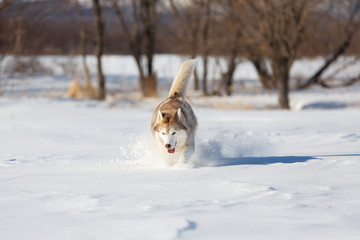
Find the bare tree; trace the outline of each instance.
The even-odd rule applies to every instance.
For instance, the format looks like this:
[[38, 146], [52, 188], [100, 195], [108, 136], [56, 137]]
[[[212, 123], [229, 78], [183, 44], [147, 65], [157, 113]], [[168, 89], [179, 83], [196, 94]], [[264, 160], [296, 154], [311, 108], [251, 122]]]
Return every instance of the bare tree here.
[[106, 96], [105, 81], [105, 79], [102, 70], [102, 64], [101, 59], [103, 51], [103, 43], [104, 25], [101, 12], [101, 7], [99, 1], [100, 0], [93, 0], [94, 19], [95, 35], [95, 53], [97, 60], [98, 83], [98, 96], [97, 96], [99, 100], [104, 100]]
[[[112, 0], [112, 5], [118, 18], [124, 32], [128, 45], [137, 65], [140, 77], [140, 86], [144, 97], [151, 97], [157, 95], [157, 80], [153, 70], [153, 56], [155, 52], [156, 36], [156, 27], [158, 19], [157, 8], [159, 1], [155, 0], [132, 0], [130, 5], [126, 4], [123, 0], [120, 5], [118, 0]], [[146, 65], [142, 60], [142, 55], [145, 55], [146, 59]], [[131, 16], [129, 12], [125, 12], [126, 7], [130, 7]]]
[[250, 60], [253, 64], [257, 72], [261, 83], [263, 88], [266, 89], [274, 89], [276, 88], [276, 84], [274, 80], [274, 78], [270, 70], [267, 66], [268, 65], [266, 59], [265, 60], [264, 56], [259, 56], [255, 54], [250, 54]]
[[211, 24], [212, 18], [211, 0], [205, 0], [202, 2], [202, 6], [204, 9], [204, 15], [203, 24], [201, 32], [202, 48], [203, 71], [202, 82], [202, 88], [204, 96], [208, 95], [207, 83], [208, 71], [208, 59], [210, 50], [209, 45], [210, 28]]
[[[342, 38], [332, 52], [327, 56], [325, 61], [323, 65], [304, 83], [299, 86], [300, 90], [301, 89], [307, 88], [314, 84], [319, 84], [324, 87], [330, 87], [326, 82], [321, 80], [321, 77], [328, 68], [331, 65], [342, 55], [344, 54], [349, 47], [354, 36], [359, 27], [359, 24], [357, 20], [357, 16], [359, 15], [360, 7], [360, 0], [351, 0], [349, 1], [339, 1], [338, 4], [345, 5], [347, 8], [345, 15], [349, 17], [348, 18], [345, 24], [344, 33]], [[345, 85], [356, 82], [351, 79], [348, 83], [345, 83]]]
[[88, 97], [92, 98], [97, 96], [94, 90], [92, 85], [88, 66], [86, 60], [86, 54], [87, 56], [86, 49], [86, 45], [87, 35], [86, 26], [85, 24], [83, 12], [80, 3], [79, 5], [79, 0], [73, 0], [74, 6], [78, 16], [79, 36], [79, 46], [82, 58], [82, 63], [84, 76], [85, 84], [85, 91]]
[[[182, 44], [185, 45], [185, 48], [190, 50], [189, 51], [190, 58], [196, 58], [199, 52], [199, 33], [202, 15], [201, 13], [201, 9], [199, 6], [199, 1], [195, 1], [190, 5], [183, 2], [179, 1], [170, 0], [171, 11], [177, 22], [177, 32]], [[196, 68], [194, 71], [194, 89], [199, 91], [199, 80], [197, 70]]]
[[[251, 39], [255, 39], [256, 43], [256, 54], [270, 59], [273, 77], [278, 91], [278, 99], [280, 108], [289, 109], [289, 72], [292, 65], [297, 56], [297, 52], [301, 42], [304, 33], [305, 27], [309, 12], [309, 0], [278, 0], [280, 1], [270, 0], [252, 1], [248, 0], [247, 3], [251, 12], [254, 16], [256, 21], [250, 24], [251, 29], [248, 29], [248, 33], [251, 35]], [[259, 69], [262, 68], [260, 64]]]
[[[222, 11], [220, 11], [222, 18], [221, 23], [217, 26], [218, 32], [216, 35], [219, 36], [218, 45], [225, 46], [221, 49], [221, 53], [225, 53], [228, 59], [226, 71], [223, 73], [225, 90], [228, 96], [232, 93], [233, 75], [239, 62], [238, 57], [247, 57], [253, 64], [258, 73], [261, 82], [264, 88], [267, 89], [275, 88], [272, 75], [265, 58], [266, 57], [261, 49], [261, 45], [262, 39], [259, 35], [256, 23], [257, 23], [260, 16], [249, 11], [249, 3], [245, 0], [239, 0], [235, 1], [229, 0], [224, 0], [216, 2], [221, 6]], [[255, 31], [258, 35], [254, 34]]]
[[[217, 1], [211, 0], [193, 0], [190, 5], [189, 2], [174, 1], [170, 0], [170, 5], [174, 16], [179, 26], [176, 30], [180, 30], [178, 35], [185, 48], [190, 52], [190, 56], [195, 57], [199, 54], [202, 58], [203, 72], [201, 77], [202, 81], [202, 91], [204, 95], [208, 95], [208, 65], [209, 57], [212, 51], [212, 38], [211, 34], [214, 27], [215, 10]], [[199, 90], [199, 77], [196, 70], [194, 73], [194, 86], [195, 90]]]
[[223, 80], [224, 87], [225, 91], [228, 96], [232, 94], [233, 88], [233, 76], [237, 66], [240, 61], [238, 59], [239, 55], [242, 51], [242, 44], [241, 40], [242, 34], [242, 24], [240, 24], [241, 17], [240, 15], [243, 10], [244, 2], [240, 1], [224, 0], [219, 2], [219, 3], [222, 8], [222, 15], [223, 13], [222, 21], [217, 28], [225, 29], [225, 32], [218, 34], [223, 41], [219, 41], [219, 45], [224, 46], [221, 50], [222, 53], [226, 53], [228, 59], [226, 69], [222, 75], [224, 79]]

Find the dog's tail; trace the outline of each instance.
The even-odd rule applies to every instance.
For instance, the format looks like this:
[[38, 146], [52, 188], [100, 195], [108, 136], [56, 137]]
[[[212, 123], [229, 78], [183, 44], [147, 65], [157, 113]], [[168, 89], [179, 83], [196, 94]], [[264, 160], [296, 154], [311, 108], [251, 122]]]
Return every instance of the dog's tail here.
[[195, 68], [197, 63], [197, 59], [192, 59], [184, 62], [181, 66], [173, 82], [169, 93], [169, 97], [179, 96], [185, 98], [186, 94], [186, 89], [190, 78]]

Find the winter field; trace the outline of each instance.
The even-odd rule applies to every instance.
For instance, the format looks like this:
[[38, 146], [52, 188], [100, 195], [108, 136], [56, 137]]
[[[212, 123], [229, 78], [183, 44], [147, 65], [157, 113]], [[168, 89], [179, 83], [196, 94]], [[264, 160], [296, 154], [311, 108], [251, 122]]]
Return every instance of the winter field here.
[[[79, 62], [78, 57], [71, 60], [59, 57], [44, 57], [40, 59], [53, 72], [53, 76], [36, 76], [23, 79], [17, 75], [3, 87], [4, 94], [0, 99], [0, 226], [1, 239], [222, 239], [360, 239], [360, 86], [327, 90], [316, 88], [304, 91], [292, 91], [290, 95], [292, 111], [276, 110], [277, 93], [260, 90], [254, 70], [249, 63], [243, 62], [236, 73], [235, 96], [205, 98], [190, 90], [190, 98], [199, 123], [196, 141], [196, 154], [189, 163], [168, 168], [152, 153], [152, 139], [150, 133], [150, 121], [153, 111], [162, 98], [143, 100], [137, 94], [136, 70], [130, 57], [109, 57], [104, 58], [105, 73], [108, 80], [109, 98], [103, 102], [88, 100], [71, 100], [64, 95], [71, 82], [64, 64], [69, 61], [69, 70]], [[164, 98], [174, 76], [184, 57], [165, 55], [155, 58], [161, 93]], [[298, 61], [292, 70], [292, 76], [309, 75], [321, 63], [321, 59]], [[360, 66], [356, 65], [347, 69], [341, 76], [359, 71]], [[214, 76], [218, 65], [213, 60]]]

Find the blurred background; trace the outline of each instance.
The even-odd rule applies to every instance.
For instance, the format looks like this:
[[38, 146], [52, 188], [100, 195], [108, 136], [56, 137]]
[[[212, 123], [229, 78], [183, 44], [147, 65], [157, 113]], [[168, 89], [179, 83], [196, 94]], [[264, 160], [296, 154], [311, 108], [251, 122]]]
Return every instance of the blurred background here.
[[217, 106], [229, 105], [233, 108], [252, 108], [258, 105], [262, 108], [295, 108], [290, 102], [290, 96], [294, 99], [306, 98], [309, 92], [315, 94], [354, 96], [344, 106], [359, 106], [360, 64], [359, 60], [360, 46], [359, 18], [360, 12], [360, 0], [182, 0], [1, 0], [0, 5], [0, 97], [34, 97], [38, 96], [84, 98], [103, 100], [110, 99], [143, 99], [166, 95], [173, 78], [182, 61], [191, 58], [198, 58], [198, 67], [191, 83], [191, 94], [199, 105], [217, 102]]

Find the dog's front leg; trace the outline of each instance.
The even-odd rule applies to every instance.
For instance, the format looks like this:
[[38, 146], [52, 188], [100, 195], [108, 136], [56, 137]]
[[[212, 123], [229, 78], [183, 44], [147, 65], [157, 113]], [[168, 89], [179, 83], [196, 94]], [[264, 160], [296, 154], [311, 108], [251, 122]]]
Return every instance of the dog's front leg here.
[[194, 153], [195, 152], [195, 148], [194, 144], [192, 144], [187, 147], [182, 155], [180, 161], [181, 159], [182, 163], [186, 163], [189, 162], [189, 161]]

